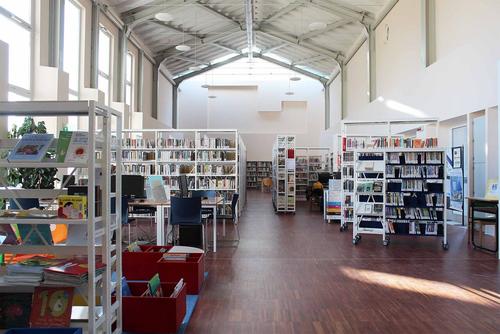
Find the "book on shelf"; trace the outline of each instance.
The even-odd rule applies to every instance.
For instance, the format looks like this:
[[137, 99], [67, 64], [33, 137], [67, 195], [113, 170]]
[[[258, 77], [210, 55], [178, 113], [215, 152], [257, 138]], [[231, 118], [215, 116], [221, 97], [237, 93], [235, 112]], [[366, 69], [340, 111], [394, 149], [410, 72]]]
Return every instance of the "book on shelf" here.
[[[79, 286], [85, 284], [88, 280], [88, 261], [86, 257], [75, 257], [64, 262], [58, 265], [52, 266], [44, 269], [44, 285], [57, 286]], [[100, 261], [96, 261], [95, 266], [95, 270], [96, 276], [100, 275], [105, 269], [105, 265]]]
[[188, 253], [172, 253], [168, 252], [164, 254], [163, 255], [163, 260], [168, 261], [181, 261], [179, 262], [185, 261], [188, 259], [189, 255]]
[[184, 285], [184, 280], [181, 278], [177, 283], [174, 288], [170, 296], [170, 298], [174, 298], [177, 297], [177, 296], [182, 289], [182, 288]]
[[89, 154], [88, 149], [89, 136], [88, 132], [82, 131], [72, 131], [71, 139], [67, 148], [67, 152], [64, 161], [67, 162], [86, 162], [88, 158]]
[[157, 273], [148, 281], [147, 285], [147, 289], [143, 294], [143, 296], [159, 297], [163, 297], [163, 292], [162, 290], [160, 278], [158, 273]]
[[53, 134], [36, 134], [33, 133], [29, 134], [25, 134], [18, 142], [12, 150], [6, 159], [10, 162], [23, 161], [36, 161], [40, 162], [45, 156], [54, 138]]
[[0, 329], [23, 328], [29, 327], [29, 319], [31, 311], [33, 293], [23, 293], [5, 292], [0, 294]]
[[4, 277], [5, 282], [10, 283], [14, 283], [17, 285], [24, 285], [31, 286], [38, 285], [43, 279], [43, 270], [48, 267], [56, 264], [62, 261], [44, 256], [34, 256], [29, 258], [22, 260], [16, 263], [6, 264], [6, 274]]
[[58, 217], [65, 219], [83, 219], [87, 217], [87, 197], [79, 195], [59, 195], [58, 198]]
[[59, 136], [57, 144], [56, 152], [56, 156], [57, 162], [63, 163], [65, 160], [69, 146], [71, 139], [72, 135], [72, 131], [64, 131], [64, 130], [59, 132]]
[[46, 328], [55, 327], [69, 327], [70, 325], [73, 300], [74, 291], [74, 287], [36, 287], [34, 291], [32, 307], [30, 317], [30, 327]]

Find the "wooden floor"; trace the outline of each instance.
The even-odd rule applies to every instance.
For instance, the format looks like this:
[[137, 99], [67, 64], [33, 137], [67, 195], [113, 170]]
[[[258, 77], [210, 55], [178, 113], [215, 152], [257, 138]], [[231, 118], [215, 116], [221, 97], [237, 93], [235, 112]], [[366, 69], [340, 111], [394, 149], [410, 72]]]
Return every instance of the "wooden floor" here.
[[275, 215], [272, 207], [270, 195], [249, 191], [247, 205], [240, 224], [241, 240], [238, 248], [225, 248], [209, 255], [206, 261], [209, 275], [192, 319], [186, 333], [215, 333], [219, 334], [240, 333], [425, 333], [500, 333], [500, 263], [491, 255], [471, 250], [466, 243], [466, 231], [460, 227], [449, 227], [450, 251], [442, 251], [439, 238], [392, 237], [390, 247], [383, 247], [380, 237], [364, 236], [359, 245], [352, 246], [352, 231], [341, 233], [337, 224], [325, 224], [318, 212], [310, 213], [307, 207], [300, 207], [296, 215]]

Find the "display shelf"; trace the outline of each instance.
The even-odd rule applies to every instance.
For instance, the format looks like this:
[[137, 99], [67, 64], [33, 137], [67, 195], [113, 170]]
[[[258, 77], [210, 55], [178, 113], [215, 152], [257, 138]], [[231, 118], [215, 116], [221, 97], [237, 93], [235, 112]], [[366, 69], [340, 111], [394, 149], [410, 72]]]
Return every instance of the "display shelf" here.
[[[121, 280], [111, 284], [111, 275], [115, 272], [117, 277], [121, 277], [121, 214], [111, 214], [111, 198], [121, 198], [121, 182], [117, 181], [115, 193], [111, 194], [111, 169], [101, 167], [111, 165], [112, 149], [117, 159], [117, 163], [121, 163], [121, 145], [112, 144], [112, 129], [117, 137], [121, 136], [122, 117], [120, 113], [93, 101], [28, 101], [26, 102], [0, 102], [0, 116], [28, 116], [54, 120], [59, 124], [63, 120], [59, 117], [80, 116], [82, 122], [88, 122], [84, 126], [88, 134], [87, 152], [96, 152], [88, 155], [88, 161], [76, 163], [63, 163], [51, 161], [33, 162], [9, 162], [4, 160], [0, 162], [0, 168], [56, 168], [65, 173], [87, 178], [87, 198], [88, 206], [86, 219], [63, 219], [59, 218], [47, 219], [16, 218], [0, 217], [0, 225], [21, 224], [31, 225], [33, 230], [41, 225], [58, 224], [86, 226], [87, 236], [78, 234], [82, 238], [80, 246], [60, 244], [52, 244], [46, 240], [38, 245], [24, 244], [22, 239], [19, 244], [0, 244], [0, 253], [13, 254], [52, 254], [58, 257], [83, 256], [87, 257], [88, 275], [88, 282], [85, 287], [78, 289], [85, 292], [90, 316], [86, 319], [88, 333], [120, 333], [122, 329], [121, 304]], [[52, 199], [46, 206], [47, 211], [57, 209], [57, 196], [64, 194], [64, 190], [11, 189], [0, 177], [0, 197], [5, 199], [14, 198], [25, 198]], [[100, 187], [101, 198], [109, 200], [101, 201], [100, 216], [96, 213], [96, 187]], [[97, 254], [105, 265], [104, 272], [96, 274]], [[10, 144], [10, 151], [17, 140], [2, 141], [2, 145]], [[116, 201], [115, 209], [117, 213], [121, 212], [121, 201]], [[116, 172], [117, 179], [121, 180], [121, 172], [118, 168]], [[116, 301], [112, 303], [112, 295]], [[56, 138], [59, 133], [54, 133]]]
[[296, 152], [295, 147], [295, 136], [287, 135], [278, 135], [273, 148], [273, 159], [272, 163], [273, 177], [273, 185], [272, 198], [274, 207], [276, 213], [295, 213], [296, 205], [296, 179], [295, 170], [296, 172], [295, 156]]

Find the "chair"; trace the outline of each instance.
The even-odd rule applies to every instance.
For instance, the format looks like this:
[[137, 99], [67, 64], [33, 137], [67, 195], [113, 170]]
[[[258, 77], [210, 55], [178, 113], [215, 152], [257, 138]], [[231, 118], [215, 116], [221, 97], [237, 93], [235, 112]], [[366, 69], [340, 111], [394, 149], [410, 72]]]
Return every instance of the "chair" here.
[[[226, 242], [236, 242], [236, 243], [240, 241], [240, 236], [239, 229], [238, 225], [239, 221], [237, 209], [238, 199], [239, 201], [239, 195], [238, 193], [234, 193], [232, 197], [231, 204], [231, 218], [237, 234], [237, 239], [231, 239], [233, 240], [227, 239], [223, 239], [219, 241]], [[224, 234], [225, 236], [225, 231]]]
[[[195, 198], [200, 197], [198, 198], [205, 199], [216, 198], [216, 191], [212, 190], [195, 190], [191, 191], [191, 197]], [[205, 219], [211, 218], [213, 216], [213, 212], [212, 209], [208, 208], [202, 208], [202, 218]]]
[[[175, 226], [195, 226], [200, 225], [202, 228], [202, 237], [203, 249], [205, 249], [206, 245], [205, 235], [206, 235], [203, 223], [202, 224], [201, 203], [201, 197], [184, 198], [176, 197], [171, 197], [171, 207], [169, 221], [172, 226], [173, 238], [173, 243], [175, 246], [177, 239], [175, 232]], [[184, 245], [180, 244], [183, 246], [192, 246], [190, 245]]]
[[261, 191], [264, 192], [270, 192], [272, 188], [273, 184], [273, 182], [271, 178], [266, 178], [262, 179], [261, 187]]

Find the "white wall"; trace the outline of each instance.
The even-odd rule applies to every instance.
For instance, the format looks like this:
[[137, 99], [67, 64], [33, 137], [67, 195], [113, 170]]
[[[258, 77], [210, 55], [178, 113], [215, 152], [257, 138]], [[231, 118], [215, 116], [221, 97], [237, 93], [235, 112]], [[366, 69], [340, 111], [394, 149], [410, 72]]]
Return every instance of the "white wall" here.
[[172, 105], [173, 97], [173, 85], [160, 73], [158, 77], [158, 99], [157, 120], [168, 128], [172, 128], [173, 104]]
[[[179, 121], [179, 128], [229, 128], [238, 129], [245, 143], [247, 150], [247, 160], [271, 160], [272, 147], [277, 134], [297, 134], [297, 146], [319, 146], [321, 133], [324, 129], [324, 92], [322, 84], [318, 81], [302, 76], [300, 81], [291, 83], [291, 89], [296, 94], [291, 96], [285, 95], [288, 90], [290, 72], [261, 60], [254, 60], [276, 74], [270, 75], [247, 75], [249, 71], [241, 72], [241, 77], [229, 73], [232, 72], [223, 66], [212, 78], [212, 74], [202, 75], [187, 80], [180, 84], [178, 117]], [[231, 65], [238, 72], [242, 62]], [[209, 90], [200, 86], [208, 81], [210, 85]], [[207, 95], [216, 95], [216, 99], [208, 99]]]
[[[496, 63], [500, 56], [500, 44], [497, 39], [500, 34], [500, 21], [497, 16], [500, 11], [500, 1], [494, 0], [442, 0], [436, 1], [436, 21], [437, 61], [429, 67], [425, 67], [420, 56], [422, 42], [420, 1], [412, 0], [400, 0], [376, 30], [377, 42], [376, 46], [377, 100], [371, 103], [368, 102], [368, 84], [367, 47], [366, 43], [347, 65], [347, 105], [346, 120], [399, 119], [421, 117], [435, 117], [446, 119], [497, 105], [497, 82]], [[386, 29], [389, 28], [389, 38], [386, 39]]]

